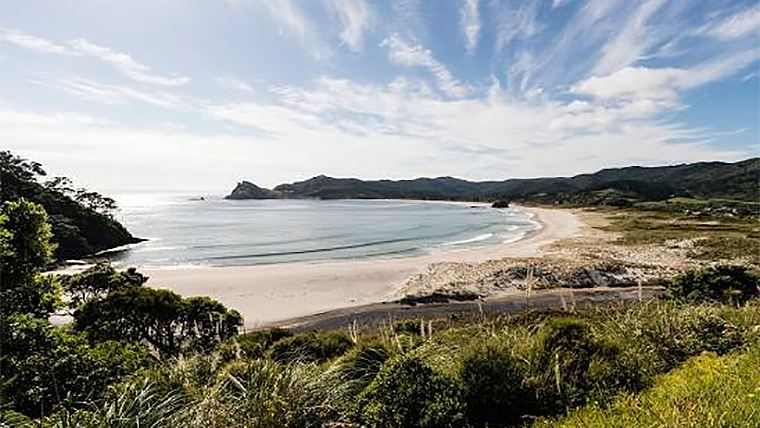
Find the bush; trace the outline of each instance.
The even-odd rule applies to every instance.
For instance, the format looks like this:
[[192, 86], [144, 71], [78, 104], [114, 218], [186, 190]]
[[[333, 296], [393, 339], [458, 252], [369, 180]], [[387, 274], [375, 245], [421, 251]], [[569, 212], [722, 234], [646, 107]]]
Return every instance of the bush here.
[[83, 401], [99, 398], [108, 384], [149, 364], [150, 358], [142, 345], [109, 341], [90, 346], [83, 334], [72, 334], [50, 325], [47, 320], [37, 319], [27, 315], [15, 315], [3, 318], [2, 333], [3, 354], [0, 358], [0, 368], [2, 372], [2, 389], [3, 405], [8, 404], [18, 411], [33, 417], [48, 414], [65, 401], [74, 406]]
[[284, 338], [291, 337], [294, 335], [290, 330], [279, 328], [274, 328], [268, 330], [254, 331], [239, 335], [231, 339], [231, 342], [236, 343], [239, 348], [242, 357], [246, 357], [252, 359], [263, 358], [266, 354], [267, 350], [275, 343]]
[[677, 276], [667, 283], [667, 288], [669, 295], [677, 299], [693, 303], [708, 301], [741, 304], [760, 294], [760, 277], [755, 271], [743, 266], [736, 266], [724, 265], [704, 268], [683, 273]]
[[538, 414], [550, 414], [567, 407], [581, 404], [601, 385], [621, 383], [615, 378], [618, 367], [614, 363], [619, 353], [615, 347], [593, 339], [588, 324], [577, 319], [569, 318], [551, 319], [548, 324], [540, 330], [533, 353], [532, 360], [534, 371], [528, 382], [535, 394]]
[[372, 382], [386, 361], [393, 356], [394, 350], [385, 345], [381, 340], [373, 340], [361, 343], [344, 355], [339, 362], [340, 373], [344, 379], [352, 384], [352, 389], [357, 393], [364, 389], [371, 382]]
[[393, 359], [385, 364], [375, 378], [359, 397], [361, 405], [361, 417], [367, 426], [381, 428], [412, 427], [426, 428], [453, 427], [464, 426], [464, 406], [458, 393], [459, 388], [452, 380], [441, 374], [435, 372], [419, 358], [407, 355]]
[[300, 334], [294, 336], [281, 339], [272, 345], [268, 353], [269, 357], [276, 361], [284, 362], [287, 361], [320, 362], [327, 361], [342, 355], [352, 348], [353, 343], [346, 333], [335, 331], [330, 332], [312, 332]]
[[592, 405], [571, 412], [567, 417], [554, 421], [545, 420], [534, 424], [533, 428], [546, 427], [587, 427], [591, 428], [614, 427], [646, 428], [651, 427], [760, 427], [760, 371], [758, 350], [754, 348], [746, 352], [719, 357], [709, 353], [705, 353], [690, 360], [682, 367], [658, 378], [653, 386], [639, 395], [625, 394], [607, 406]]
[[523, 363], [515, 358], [509, 348], [502, 345], [481, 344], [470, 348], [465, 353], [459, 375], [464, 387], [464, 397], [467, 407], [468, 421], [476, 426], [502, 426], [517, 422], [529, 407], [527, 402], [531, 393], [522, 385], [526, 370]]

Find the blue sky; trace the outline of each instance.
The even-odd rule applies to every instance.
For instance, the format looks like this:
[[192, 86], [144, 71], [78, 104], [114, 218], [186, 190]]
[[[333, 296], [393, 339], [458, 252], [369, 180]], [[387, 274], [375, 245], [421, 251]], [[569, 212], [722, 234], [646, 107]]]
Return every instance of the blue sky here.
[[0, 0], [0, 132], [3, 147], [43, 163], [52, 174], [71, 176], [76, 182], [103, 191], [132, 188], [189, 189], [223, 193], [243, 178], [267, 186], [322, 174], [368, 178], [407, 178], [448, 175], [477, 180], [578, 174], [613, 166], [670, 164], [707, 160], [737, 160], [760, 155], [760, 6], [755, 0], [401, 0], [379, 1], [357, 0]]

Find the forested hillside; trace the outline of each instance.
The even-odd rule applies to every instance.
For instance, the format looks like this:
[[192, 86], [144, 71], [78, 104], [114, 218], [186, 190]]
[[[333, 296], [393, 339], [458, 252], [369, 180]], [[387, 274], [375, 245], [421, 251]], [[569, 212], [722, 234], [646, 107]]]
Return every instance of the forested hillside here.
[[71, 181], [64, 177], [55, 177], [45, 180], [47, 174], [39, 163], [21, 158], [7, 151], [0, 151], [0, 179], [2, 183], [0, 194], [2, 203], [23, 198], [41, 205], [49, 215], [53, 234], [52, 240], [57, 246], [54, 254], [56, 259], [62, 260], [84, 257], [103, 250], [141, 241], [134, 237], [117, 221], [110, 214], [117, 207], [114, 200], [85, 189], [75, 189]]
[[424, 178], [409, 180], [386, 180], [366, 181], [353, 178], [334, 178], [321, 175], [304, 181], [278, 185], [272, 190], [262, 189], [248, 182], [240, 183], [227, 198], [235, 199], [304, 198], [339, 199], [421, 199], [444, 200], [496, 200], [503, 199], [534, 200], [542, 202], [568, 201], [595, 204], [622, 198], [634, 200], [662, 200], [674, 197], [719, 198], [746, 201], [760, 201], [760, 158], [753, 158], [735, 163], [707, 162], [658, 167], [640, 167], [636, 166], [602, 170], [592, 174], [584, 174], [571, 177], [558, 177], [478, 182], [473, 182], [450, 177]]

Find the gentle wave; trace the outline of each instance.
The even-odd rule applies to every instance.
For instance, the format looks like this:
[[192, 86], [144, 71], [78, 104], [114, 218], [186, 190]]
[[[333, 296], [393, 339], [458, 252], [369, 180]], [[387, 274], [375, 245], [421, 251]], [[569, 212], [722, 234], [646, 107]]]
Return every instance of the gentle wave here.
[[478, 235], [472, 238], [463, 240], [448, 242], [441, 244], [443, 246], [451, 246], [460, 245], [477, 242], [486, 240], [494, 236], [493, 232], [485, 234]]
[[320, 248], [301, 250], [277, 252], [252, 254], [236, 255], [208, 257], [209, 260], [240, 259], [259, 258], [305, 254], [319, 253], [362, 248], [396, 243], [414, 241], [420, 240], [415, 236], [414, 238], [404, 238], [378, 241], [363, 243], [348, 245]]

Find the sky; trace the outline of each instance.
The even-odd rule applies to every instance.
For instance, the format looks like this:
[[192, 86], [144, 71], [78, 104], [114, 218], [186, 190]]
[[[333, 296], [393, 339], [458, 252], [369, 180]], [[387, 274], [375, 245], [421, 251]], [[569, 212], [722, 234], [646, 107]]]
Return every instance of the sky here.
[[42, 163], [51, 175], [63, 175], [102, 193], [115, 189], [192, 190], [226, 193], [243, 178], [266, 187], [320, 175], [370, 179], [451, 176], [475, 180], [574, 175], [610, 167], [663, 165], [712, 160], [733, 161], [760, 156], [760, 4], [753, 0], [33, 0], [0, 0], [0, 148]]

